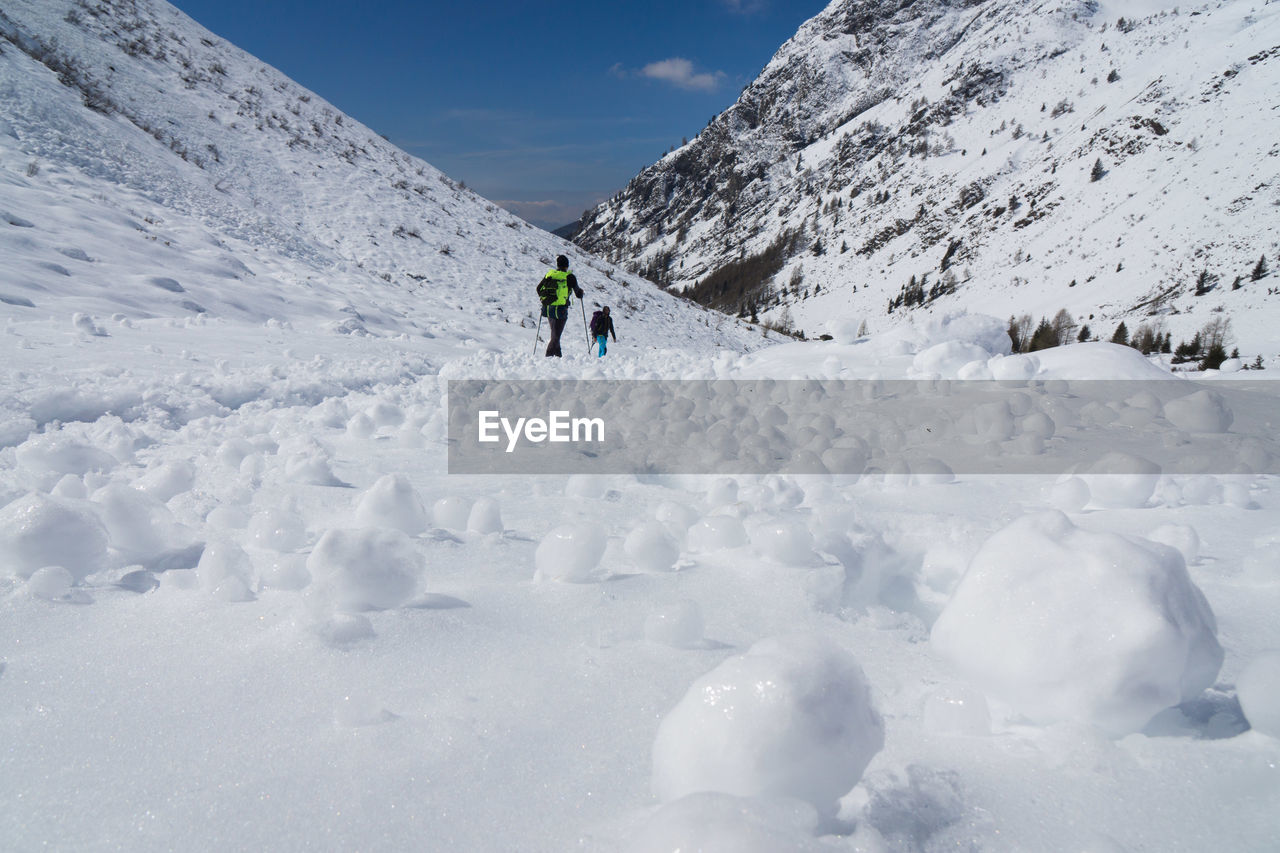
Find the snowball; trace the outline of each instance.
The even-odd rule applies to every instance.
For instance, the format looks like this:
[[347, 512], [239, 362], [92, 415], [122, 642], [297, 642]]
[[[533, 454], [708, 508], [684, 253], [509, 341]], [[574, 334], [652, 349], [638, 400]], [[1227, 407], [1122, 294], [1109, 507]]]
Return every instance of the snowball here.
[[29, 578], [37, 570], [46, 566], [60, 566], [66, 569], [77, 582], [106, 566], [108, 535], [106, 528], [96, 515], [69, 502], [33, 493], [0, 508], [0, 564], [10, 573], [21, 579]]
[[405, 415], [403, 410], [398, 406], [385, 401], [379, 401], [370, 407], [365, 413], [377, 428], [388, 427], [400, 427], [405, 421]]
[[280, 508], [270, 508], [254, 514], [247, 525], [248, 539], [249, 543], [258, 548], [283, 552], [293, 551], [306, 546], [306, 529], [304, 520], [296, 513]]
[[226, 440], [219, 445], [215, 455], [218, 461], [224, 466], [238, 470], [245, 457], [255, 452], [255, 447], [244, 438], [232, 438]]
[[377, 426], [375, 422], [365, 413], [359, 413], [351, 418], [347, 424], [346, 431], [347, 435], [353, 438], [362, 439], [366, 439], [372, 436], [376, 432]]
[[175, 496], [189, 491], [193, 488], [195, 480], [194, 468], [184, 460], [165, 463], [149, 470], [135, 484], [137, 488], [162, 502], [166, 502]]
[[282, 553], [277, 555], [269, 561], [261, 571], [261, 581], [263, 586], [274, 589], [297, 591], [305, 588], [311, 583], [311, 577], [306, 568], [307, 554]]
[[1280, 739], [1280, 652], [1270, 652], [1251, 661], [1237, 679], [1237, 695], [1243, 712], [1253, 729]]
[[471, 501], [462, 497], [452, 496], [437, 500], [433, 505], [432, 514], [435, 526], [451, 530], [466, 530], [472, 507]]
[[991, 717], [986, 697], [979, 691], [970, 686], [956, 684], [941, 687], [933, 691], [925, 701], [923, 717], [924, 728], [931, 733], [950, 735], [981, 736], [991, 734]]
[[1051, 488], [1049, 494], [1049, 503], [1057, 509], [1065, 513], [1077, 513], [1084, 509], [1088, 504], [1091, 498], [1089, 488], [1085, 481], [1079, 477], [1072, 476], [1054, 484]]
[[82, 500], [87, 499], [88, 493], [83, 481], [80, 477], [72, 474], [66, 474], [58, 480], [50, 492], [51, 496], [65, 498], [71, 500]]
[[92, 500], [99, 507], [99, 515], [107, 527], [110, 545], [129, 563], [147, 563], [167, 550], [178, 545], [177, 527], [168, 508], [157, 499], [131, 487], [114, 482], [93, 493]]
[[721, 478], [714, 483], [707, 493], [707, 506], [714, 508], [720, 507], [736, 503], [738, 499], [738, 485], [736, 481], [730, 478]]
[[480, 498], [475, 501], [471, 508], [467, 518], [466, 529], [470, 532], [483, 534], [503, 533], [504, 527], [498, 502], [490, 498]]
[[253, 567], [249, 557], [237, 544], [224, 540], [217, 540], [207, 544], [196, 567], [196, 572], [202, 587], [220, 600], [232, 602], [253, 600], [252, 586], [254, 579]]
[[399, 530], [412, 536], [423, 532], [429, 527], [425, 505], [406, 476], [402, 474], [389, 474], [382, 477], [359, 499], [355, 512], [357, 524], [367, 527], [382, 527]]
[[1050, 511], [1024, 517], [990, 537], [971, 561], [970, 567], [932, 629], [932, 648], [969, 680], [1037, 721], [1086, 720], [1118, 733], [1138, 731], [1155, 713], [1196, 696], [1214, 682], [1224, 655], [1216, 639], [1216, 622], [1205, 597], [1191, 580], [1178, 551], [1145, 540], [1079, 529], [1060, 512]]
[[1197, 531], [1189, 525], [1173, 523], [1168, 523], [1157, 528], [1147, 536], [1150, 540], [1168, 545], [1178, 550], [1182, 555], [1185, 562], [1189, 565], [1198, 559], [1201, 542]]
[[536, 577], [578, 583], [590, 581], [593, 573], [605, 551], [607, 539], [604, 529], [596, 523], [581, 522], [575, 524], [563, 525], [552, 530], [542, 539], [535, 552]]
[[742, 798], [719, 793], [694, 793], [659, 808], [625, 849], [629, 853], [677, 853], [682, 850], [703, 853], [811, 853], [834, 849], [815, 838], [819, 821], [816, 813], [809, 805], [791, 800], [786, 801]]
[[1196, 433], [1225, 433], [1233, 422], [1233, 414], [1219, 394], [1206, 390], [1202, 390], [1184, 397], [1169, 401], [1164, 407], [1165, 418], [1176, 427], [1187, 432]]
[[692, 551], [707, 552], [736, 547], [746, 544], [748, 540], [744, 526], [739, 519], [728, 515], [711, 515], [701, 519], [690, 528], [688, 538], [689, 546]]
[[991, 357], [991, 353], [976, 345], [957, 341], [947, 341], [933, 346], [917, 354], [913, 361], [910, 375], [923, 376], [935, 375], [945, 378], [956, 378], [960, 370], [974, 361], [985, 363]]
[[1161, 468], [1155, 463], [1140, 457], [1118, 452], [1113, 452], [1105, 455], [1087, 468], [1081, 475], [1089, 488], [1093, 504], [1105, 508], [1138, 508], [1146, 506], [1153, 494], [1160, 478]]
[[341, 486], [346, 485], [333, 473], [330, 461], [326, 454], [315, 450], [292, 455], [285, 462], [285, 476], [291, 481], [302, 484], [321, 486]]
[[48, 566], [36, 570], [27, 581], [27, 589], [33, 597], [48, 600], [57, 600], [67, 595], [76, 580], [68, 570], [60, 566]]
[[679, 557], [679, 549], [675, 541], [669, 534], [665, 526], [656, 522], [648, 522], [637, 527], [628, 534], [624, 542], [624, 551], [640, 570], [646, 572], [663, 572], [670, 571]]
[[118, 460], [105, 450], [55, 434], [45, 434], [32, 437], [14, 449], [17, 467], [40, 476], [72, 474], [80, 477], [91, 471], [109, 472], [118, 466]]
[[569, 477], [565, 486], [565, 495], [569, 497], [583, 498], [589, 500], [595, 500], [603, 498], [607, 490], [608, 484], [607, 478], [601, 476], [576, 474]]
[[321, 595], [340, 611], [357, 611], [398, 607], [419, 593], [425, 562], [407, 535], [400, 531], [382, 528], [367, 528], [355, 530], [332, 529], [323, 534], [305, 563]]
[[814, 562], [813, 537], [807, 527], [797, 522], [778, 520], [766, 520], [751, 524], [750, 537], [751, 544], [763, 554], [778, 563], [793, 566], [805, 566]]
[[821, 635], [803, 635], [762, 640], [740, 656], [732, 657], [693, 684], [685, 696], [660, 724], [653, 748], [653, 791], [664, 803], [700, 791], [717, 791], [736, 795], [792, 797], [812, 804], [820, 813], [831, 814], [836, 800], [856, 785], [869, 761], [884, 745], [883, 721], [871, 704], [867, 681], [853, 657]]
[[673, 535], [681, 540], [685, 538], [689, 529], [699, 518], [698, 512], [689, 506], [671, 501], [665, 501], [657, 507], [655, 514], [656, 520], [664, 524]]
[[683, 600], [673, 605], [661, 608], [651, 613], [646, 619], [644, 627], [645, 638], [648, 642], [680, 648], [693, 648], [703, 640], [704, 625], [701, 609], [695, 601]]

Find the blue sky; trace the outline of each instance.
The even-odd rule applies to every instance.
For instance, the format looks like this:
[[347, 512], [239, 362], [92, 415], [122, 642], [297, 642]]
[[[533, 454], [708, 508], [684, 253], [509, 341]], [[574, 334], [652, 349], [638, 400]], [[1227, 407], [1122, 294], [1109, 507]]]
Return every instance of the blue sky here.
[[633, 176], [729, 106], [800, 24], [826, 7], [826, 0], [655, 0], [649, 2], [496, 0], [454, 3], [371, 0], [362, 4], [319, 0], [176, 0], [175, 5], [213, 32], [272, 65], [402, 147], [539, 226], [555, 227], [575, 220], [583, 210], [622, 188]]

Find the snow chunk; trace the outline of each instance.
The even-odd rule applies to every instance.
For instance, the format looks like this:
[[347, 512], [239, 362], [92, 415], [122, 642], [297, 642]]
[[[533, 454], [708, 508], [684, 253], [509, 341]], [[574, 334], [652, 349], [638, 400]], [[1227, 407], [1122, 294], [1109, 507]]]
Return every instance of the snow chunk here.
[[127, 563], [149, 564], [165, 552], [185, 544], [188, 538], [175, 522], [169, 509], [157, 499], [137, 489], [118, 483], [111, 483], [95, 492], [92, 498], [108, 531], [110, 544]]
[[607, 538], [605, 531], [600, 525], [588, 521], [556, 527], [542, 539], [535, 552], [536, 577], [576, 583], [589, 582], [606, 548]]
[[1233, 413], [1219, 394], [1206, 390], [1202, 390], [1184, 397], [1169, 401], [1164, 407], [1165, 418], [1176, 427], [1187, 432], [1221, 434], [1228, 430], [1234, 419]]
[[106, 337], [110, 335], [99, 325], [94, 318], [87, 314], [80, 312], [73, 314], [72, 323], [73, 327], [78, 331], [90, 336], [101, 337]]
[[706, 552], [738, 547], [747, 543], [748, 539], [745, 529], [741, 521], [733, 516], [716, 514], [702, 518], [690, 528], [688, 538], [690, 550]]
[[1058, 511], [1026, 516], [990, 537], [977, 554], [932, 630], [932, 647], [972, 682], [1038, 721], [1090, 720], [1115, 733], [1137, 732], [1155, 713], [1194, 697], [1212, 684], [1224, 657], [1216, 638], [1216, 622], [1206, 599], [1191, 580], [1178, 551], [1146, 540], [1081, 530]]
[[939, 377], [949, 379], [958, 378], [961, 369], [972, 362], [987, 362], [991, 357], [991, 353], [979, 346], [958, 341], [947, 341], [933, 346], [916, 355], [907, 378], [917, 378]]
[[1113, 452], [1105, 455], [1089, 466], [1081, 475], [1088, 487], [1094, 505], [1105, 508], [1140, 508], [1146, 506], [1151, 498], [1160, 479], [1161, 469], [1159, 465], [1141, 457], [1119, 452]]
[[847, 652], [817, 634], [760, 640], [742, 656], [732, 657], [693, 684], [686, 695], [661, 723], [653, 747], [653, 791], [660, 800], [668, 802], [701, 791], [716, 791], [743, 796], [790, 796], [812, 804], [820, 813], [831, 814], [836, 801], [857, 783], [870, 760], [884, 745], [883, 721], [871, 704], [868, 685], [858, 663]]
[[254, 570], [248, 554], [235, 543], [225, 540], [209, 542], [205, 548], [196, 567], [196, 572], [202, 587], [220, 600], [230, 602], [253, 601]]
[[250, 544], [258, 548], [283, 552], [290, 552], [306, 546], [306, 529], [304, 520], [294, 512], [280, 508], [268, 508], [253, 515], [248, 524], [247, 529]]
[[118, 466], [119, 462], [116, 458], [102, 449], [55, 434], [44, 434], [31, 438], [15, 449], [16, 460], [19, 467], [41, 478], [58, 477], [68, 474], [82, 476], [90, 471], [109, 472]]
[[666, 527], [658, 522], [647, 522], [637, 527], [628, 534], [624, 542], [624, 551], [641, 571], [653, 573], [670, 571], [679, 557], [679, 548], [675, 541], [669, 534]]
[[187, 462], [179, 460], [164, 463], [146, 472], [136, 483], [137, 488], [162, 502], [166, 502], [175, 496], [189, 491], [193, 488], [195, 480], [195, 469]]
[[39, 569], [48, 566], [62, 566], [78, 582], [106, 566], [108, 535], [106, 527], [92, 512], [65, 501], [33, 493], [8, 504], [0, 510], [0, 564], [18, 578], [26, 579]]
[[27, 583], [28, 590], [33, 597], [51, 601], [61, 599], [69, 594], [76, 580], [68, 570], [60, 566], [47, 566], [39, 569], [32, 574]]
[[673, 605], [656, 610], [647, 617], [644, 627], [645, 638], [648, 642], [680, 648], [694, 648], [703, 640], [704, 624], [701, 610], [696, 601], [684, 600]]
[[359, 499], [356, 511], [357, 524], [367, 527], [381, 527], [399, 530], [411, 536], [420, 534], [428, 528], [427, 512], [423, 502], [407, 477], [402, 474], [389, 474], [382, 477]]
[[1237, 680], [1237, 693], [1243, 712], [1253, 729], [1280, 739], [1280, 652], [1271, 652], [1255, 659], [1248, 664]]
[[806, 566], [812, 564], [816, 558], [813, 546], [814, 540], [808, 528], [799, 523], [785, 520], [762, 520], [751, 524], [750, 539], [752, 546], [771, 559], [784, 565], [795, 566]]
[[466, 527], [469, 532], [484, 534], [502, 533], [504, 529], [498, 502], [490, 498], [478, 498], [472, 506], [468, 515]]
[[450, 496], [438, 500], [433, 504], [432, 515], [435, 526], [450, 530], [465, 530], [469, 521], [472, 505], [469, 499], [457, 496]]
[[306, 566], [321, 594], [339, 611], [357, 611], [398, 607], [418, 594], [426, 564], [407, 535], [400, 531], [381, 528], [367, 528], [357, 530], [331, 529], [322, 536], [307, 560]]

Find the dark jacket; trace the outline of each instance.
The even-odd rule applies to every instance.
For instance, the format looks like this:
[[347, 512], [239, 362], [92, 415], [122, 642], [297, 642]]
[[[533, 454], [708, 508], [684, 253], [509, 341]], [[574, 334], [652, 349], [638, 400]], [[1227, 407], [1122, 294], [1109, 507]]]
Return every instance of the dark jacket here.
[[617, 340], [611, 315], [606, 315], [600, 309], [593, 313], [590, 324], [590, 329], [593, 337], [598, 337], [602, 335], [611, 335], [616, 343]]

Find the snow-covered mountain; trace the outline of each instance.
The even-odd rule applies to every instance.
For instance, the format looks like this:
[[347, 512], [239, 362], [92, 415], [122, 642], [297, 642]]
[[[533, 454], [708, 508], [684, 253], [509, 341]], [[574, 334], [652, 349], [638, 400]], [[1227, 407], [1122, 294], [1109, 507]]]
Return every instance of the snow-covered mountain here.
[[[1097, 342], [1013, 355], [1001, 314], [922, 315], [870, 337], [840, 323], [834, 340], [781, 343], [570, 250], [586, 288], [615, 307], [620, 340], [599, 360], [577, 343], [556, 360], [537, 354], [528, 289], [564, 243], [508, 217], [160, 3], [149, 0], [5, 0], [0, 17], [0, 848], [7, 850], [405, 850], [668, 853], [672, 850], [1054, 853], [1061, 851], [1272, 851], [1280, 834], [1280, 584], [1274, 395], [1216, 370], [1188, 383], [1130, 348]], [[626, 434], [725, 474], [660, 474], [648, 466], [607, 475], [521, 474], [451, 474], [449, 378], [659, 381], [584, 384], [565, 409], [611, 394], [631, 406]], [[759, 460], [829, 461], [842, 476], [730, 472], [735, 449]], [[936, 442], [988, 455], [998, 476], [949, 469]], [[744, 388], [739, 397], [672, 400], [668, 386]], [[1000, 399], [969, 398], [960, 379], [1013, 379]], [[793, 379], [856, 380], [857, 399], [833, 396]], [[1092, 400], [1075, 379], [1111, 382]], [[1072, 448], [1098, 459], [1062, 470]]]
[[47, 314], [193, 318], [260, 325], [268, 320], [325, 325], [339, 332], [424, 336], [453, 330], [458, 338], [501, 341], [510, 336], [533, 338], [537, 304], [531, 288], [558, 253], [568, 252], [592, 302], [612, 304], [636, 331], [652, 331], [654, 341], [694, 348], [745, 344], [747, 333], [584, 254], [489, 203], [421, 160], [412, 157], [271, 68], [212, 34], [162, 0], [13, 0], [0, 9], [0, 246], [6, 260], [0, 275], [0, 309], [19, 320]]
[[1273, 274], [1252, 280], [1261, 258], [1272, 273], [1280, 266], [1280, 154], [1276, 141], [1280, 87], [1280, 6], [1242, 0], [1208, 3], [987, 0], [835, 0], [788, 41], [736, 102], [687, 144], [640, 174], [618, 195], [583, 217], [575, 242], [722, 310], [786, 322], [816, 337], [832, 317], [867, 321], [872, 331], [898, 324], [906, 313], [967, 308], [1002, 316], [1050, 317], [1063, 308], [1105, 341], [1123, 319], [1131, 331], [1144, 322], [1184, 340], [1215, 315], [1229, 317], [1243, 356], [1274, 356], [1280, 346], [1280, 295]]

